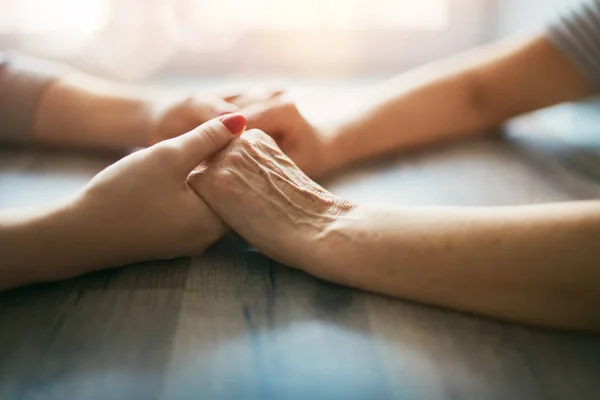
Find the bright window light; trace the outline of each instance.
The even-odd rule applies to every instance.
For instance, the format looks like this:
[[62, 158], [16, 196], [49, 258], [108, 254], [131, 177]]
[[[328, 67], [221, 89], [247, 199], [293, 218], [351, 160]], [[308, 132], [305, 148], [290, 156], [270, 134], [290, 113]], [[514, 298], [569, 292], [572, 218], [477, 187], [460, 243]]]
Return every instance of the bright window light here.
[[[384, 29], [399, 30], [441, 30], [448, 26], [449, 0], [157, 0], [148, 2], [148, 7], [171, 7], [179, 17], [179, 22], [186, 26], [201, 25], [200, 31], [224, 31], [228, 29], [299, 30], [325, 29], [352, 30]], [[16, 26], [21, 32], [36, 33], [94, 33], [103, 27], [110, 15], [111, 0], [5, 0], [6, 8], [0, 15], [0, 29], [9, 29]], [[139, 18], [138, 10], [134, 13], [130, 7], [127, 12], [134, 14], [127, 17]]]
[[[245, 2], [246, 14], [251, 15], [253, 24], [256, 28], [274, 29], [298, 29], [302, 30], [319, 29], [371, 29], [375, 28], [396, 29], [427, 30], [439, 30], [446, 27], [448, 18], [448, 0], [299, 0], [257, 0]], [[236, 0], [222, 0], [218, 3], [226, 7], [225, 3]]]
[[399, 28], [419, 30], [440, 30], [447, 27], [449, 14], [449, 0], [410, 0], [406, 1], [398, 0], [379, 0], [382, 4], [376, 8], [376, 16], [375, 20], [388, 28]]
[[21, 0], [15, 4], [15, 13], [20, 19], [19, 27], [22, 32], [33, 33], [92, 33], [102, 28], [108, 16], [109, 8], [106, 0]]
[[241, 26], [246, 29], [287, 30], [337, 29], [348, 30], [362, 30], [375, 28], [409, 30], [443, 30], [448, 24], [449, 0], [246, 0], [172, 0], [188, 24], [193, 20], [200, 21], [208, 29], [227, 20], [228, 25]]

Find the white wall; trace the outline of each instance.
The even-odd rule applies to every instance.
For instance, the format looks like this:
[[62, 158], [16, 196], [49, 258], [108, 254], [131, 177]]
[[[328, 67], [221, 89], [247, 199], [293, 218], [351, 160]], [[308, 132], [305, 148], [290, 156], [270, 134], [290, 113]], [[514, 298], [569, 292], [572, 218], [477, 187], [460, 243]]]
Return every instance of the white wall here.
[[547, 23], [557, 16], [559, 12], [567, 10], [581, 2], [583, 0], [495, 0], [493, 15], [496, 21], [495, 30], [492, 35], [492, 39], [523, 31], [532, 30], [542, 27]]

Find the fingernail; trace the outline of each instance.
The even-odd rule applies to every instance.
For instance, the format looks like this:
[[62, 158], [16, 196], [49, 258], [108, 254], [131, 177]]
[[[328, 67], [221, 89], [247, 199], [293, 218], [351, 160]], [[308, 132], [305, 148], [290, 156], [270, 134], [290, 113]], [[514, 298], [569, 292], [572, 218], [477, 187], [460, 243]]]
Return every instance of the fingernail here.
[[238, 113], [234, 113], [232, 114], [228, 114], [221, 117], [219, 119], [225, 126], [229, 131], [231, 133], [235, 135], [242, 133], [245, 128], [247, 124], [247, 120], [242, 114]]

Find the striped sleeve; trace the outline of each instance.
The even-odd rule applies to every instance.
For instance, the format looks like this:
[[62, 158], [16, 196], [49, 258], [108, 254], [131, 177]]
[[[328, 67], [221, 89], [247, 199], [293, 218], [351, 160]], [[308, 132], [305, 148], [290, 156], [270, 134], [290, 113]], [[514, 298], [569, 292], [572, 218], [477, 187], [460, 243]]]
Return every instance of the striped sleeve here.
[[40, 98], [44, 88], [50, 83], [68, 71], [68, 67], [58, 64], [27, 57], [9, 52], [0, 52], [0, 141], [18, 143], [25, 143], [31, 141], [34, 120]]
[[568, 58], [600, 89], [600, 0], [589, 0], [583, 2], [563, 15], [548, 27], [548, 35], [550, 39], [564, 55]]

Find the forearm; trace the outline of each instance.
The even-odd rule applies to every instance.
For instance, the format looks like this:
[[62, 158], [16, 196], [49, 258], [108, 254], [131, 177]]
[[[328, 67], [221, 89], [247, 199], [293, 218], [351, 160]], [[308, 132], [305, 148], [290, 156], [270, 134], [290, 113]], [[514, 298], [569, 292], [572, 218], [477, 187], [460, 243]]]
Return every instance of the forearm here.
[[497, 208], [402, 208], [385, 211], [373, 211], [360, 208], [335, 222], [323, 236], [328, 262], [312, 273], [339, 283], [416, 301], [519, 322], [572, 329], [600, 330], [600, 313], [597, 306], [600, 301], [600, 253], [597, 248], [600, 237], [600, 201], [563, 204]]
[[86, 272], [82, 267], [84, 259], [81, 247], [77, 245], [94, 231], [83, 229], [81, 222], [70, 202], [52, 208], [37, 210], [4, 210], [0, 212], [0, 246], [1, 250], [0, 277], [0, 290], [31, 283], [56, 280], [71, 277]]
[[474, 101], [476, 94], [475, 80], [472, 71], [462, 71], [448, 72], [444, 62], [424, 67], [401, 75], [380, 85], [366, 103], [360, 112], [338, 123], [334, 124], [329, 133], [331, 153], [336, 164], [343, 166], [365, 159], [380, 156], [397, 151], [483, 130], [490, 124], [485, 118], [482, 111]]
[[549, 41], [546, 36], [542, 35], [526, 39], [495, 44], [411, 71], [383, 84], [360, 112], [330, 129], [330, 151], [336, 167], [398, 150], [485, 132], [514, 116], [540, 108], [586, 96], [592, 93], [592, 85]]
[[65, 77], [49, 85], [42, 94], [36, 115], [33, 131], [35, 140], [46, 144], [101, 148], [123, 149], [123, 148], [149, 145], [148, 140], [152, 119], [152, 110], [147, 100], [147, 94], [131, 88], [102, 80], [83, 74], [76, 73]]
[[116, 217], [105, 214], [104, 209], [83, 192], [53, 206], [39, 209], [0, 210], [0, 290], [32, 283], [54, 281], [69, 278], [96, 270], [127, 264], [142, 259], [135, 253], [142, 245], [135, 244], [127, 245], [127, 237], [121, 233]]

